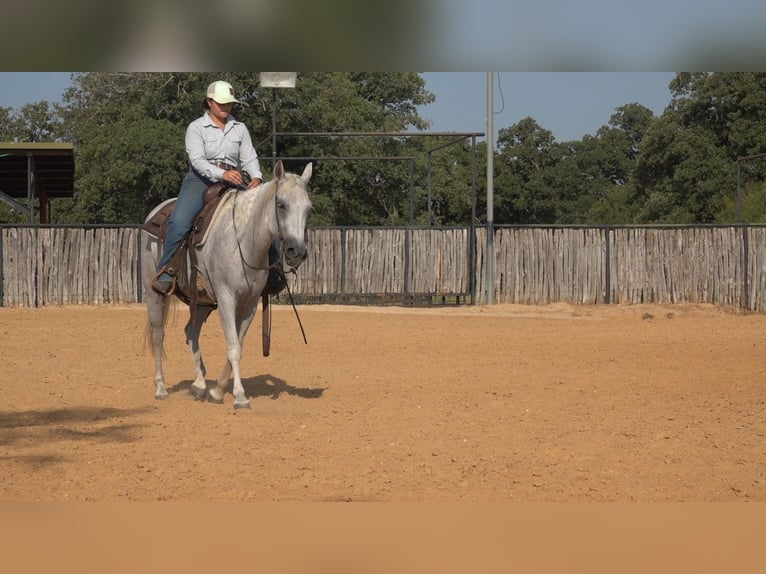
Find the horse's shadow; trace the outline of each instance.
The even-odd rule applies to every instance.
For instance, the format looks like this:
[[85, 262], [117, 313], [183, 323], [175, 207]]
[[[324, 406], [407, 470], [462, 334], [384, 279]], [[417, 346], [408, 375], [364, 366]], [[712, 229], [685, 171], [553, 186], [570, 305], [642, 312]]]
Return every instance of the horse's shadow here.
[[296, 387], [288, 384], [283, 380], [269, 373], [259, 376], [243, 379], [242, 383], [248, 398], [255, 398], [267, 396], [274, 400], [278, 399], [280, 395], [285, 394], [307, 399], [313, 399], [320, 398], [326, 389], [322, 387], [313, 388], [301, 387]]
[[[294, 396], [307, 399], [314, 399], [321, 398], [326, 388], [320, 387], [315, 388], [297, 387], [287, 384], [286, 381], [269, 373], [259, 376], [243, 379], [242, 382], [247, 398], [252, 399], [262, 397], [269, 397], [273, 400], [277, 399], [283, 394]], [[193, 380], [183, 380], [168, 388], [169, 394], [185, 391], [189, 392]], [[208, 390], [217, 384], [213, 381], [207, 381]], [[227, 391], [230, 392], [232, 383], [230, 380], [227, 386]]]

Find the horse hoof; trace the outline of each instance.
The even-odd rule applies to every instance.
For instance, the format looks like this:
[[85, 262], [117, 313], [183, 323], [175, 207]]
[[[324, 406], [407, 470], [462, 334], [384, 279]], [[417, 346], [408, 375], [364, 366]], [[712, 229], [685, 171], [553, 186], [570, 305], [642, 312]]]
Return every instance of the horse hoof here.
[[215, 404], [223, 404], [224, 402], [222, 398], [220, 399], [216, 399], [213, 395], [208, 393], [207, 398], [207, 402]]
[[248, 400], [247, 402], [239, 403], [234, 402], [234, 408], [237, 409], [250, 409], [250, 403]]
[[195, 397], [195, 399], [200, 401], [204, 401], [207, 395], [207, 389], [200, 389], [192, 385], [190, 389], [191, 394]]
[[168, 394], [166, 393], [164, 394], [159, 394], [155, 395], [155, 399], [158, 400], [165, 400], [168, 396]]

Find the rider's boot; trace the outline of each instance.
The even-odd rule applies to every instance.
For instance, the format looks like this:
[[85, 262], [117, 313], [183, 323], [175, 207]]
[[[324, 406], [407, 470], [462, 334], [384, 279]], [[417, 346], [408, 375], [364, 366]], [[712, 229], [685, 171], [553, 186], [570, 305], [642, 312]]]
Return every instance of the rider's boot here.
[[167, 269], [161, 273], [152, 281], [151, 286], [154, 291], [161, 295], [167, 295], [172, 292], [174, 285], [174, 277], [172, 273], [172, 269]]
[[271, 295], [276, 295], [284, 289], [286, 285], [286, 281], [283, 273], [276, 269], [275, 265], [279, 264], [280, 256], [278, 239], [272, 242], [269, 251], [269, 267], [270, 265], [268, 280], [266, 288]]

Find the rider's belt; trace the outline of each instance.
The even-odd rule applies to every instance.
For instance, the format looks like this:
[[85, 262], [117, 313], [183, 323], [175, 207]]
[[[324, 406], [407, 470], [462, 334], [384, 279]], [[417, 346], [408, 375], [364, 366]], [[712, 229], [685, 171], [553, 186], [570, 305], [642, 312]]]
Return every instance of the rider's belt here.
[[216, 163], [215, 166], [226, 171], [231, 170], [237, 170], [236, 166], [224, 163]]

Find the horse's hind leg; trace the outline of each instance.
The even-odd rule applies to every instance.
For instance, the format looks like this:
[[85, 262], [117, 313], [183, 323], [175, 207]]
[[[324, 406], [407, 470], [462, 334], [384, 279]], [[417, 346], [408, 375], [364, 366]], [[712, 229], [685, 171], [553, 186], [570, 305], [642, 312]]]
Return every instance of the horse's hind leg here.
[[227, 361], [224, 366], [217, 380], [217, 383], [215, 387], [211, 389], [208, 395], [208, 401], [217, 404], [223, 404], [223, 394], [232, 372], [231, 362]]
[[207, 387], [205, 378], [206, 374], [206, 370], [199, 346], [199, 339], [202, 327], [204, 323], [212, 311], [213, 307], [208, 306], [196, 307], [194, 324], [190, 322], [185, 326], [185, 331], [187, 342], [190, 346], [195, 367], [195, 379], [190, 388], [191, 393], [199, 400], [204, 400], [207, 395]]
[[165, 399], [168, 394], [165, 383], [163, 369], [164, 340], [165, 328], [165, 318], [168, 311], [167, 307], [168, 303], [163, 297], [153, 293], [147, 293], [147, 300], [148, 324], [148, 335], [150, 339], [151, 349], [155, 363], [154, 383], [156, 388], [155, 393], [155, 399]]
[[143, 279], [144, 295], [147, 306], [148, 321], [145, 341], [149, 346], [155, 362], [154, 382], [156, 399], [164, 399], [168, 396], [163, 372], [164, 342], [165, 328], [170, 307], [171, 301], [170, 297], [164, 297], [155, 292], [150, 286], [151, 279], [156, 271], [156, 264], [159, 248], [157, 239], [142, 230], [141, 234], [142, 248], [140, 255], [140, 262]]

